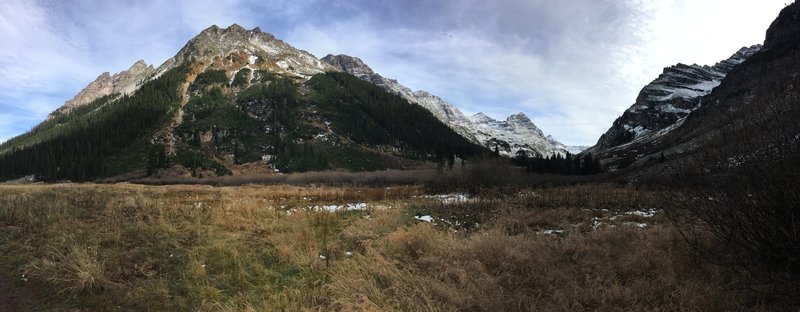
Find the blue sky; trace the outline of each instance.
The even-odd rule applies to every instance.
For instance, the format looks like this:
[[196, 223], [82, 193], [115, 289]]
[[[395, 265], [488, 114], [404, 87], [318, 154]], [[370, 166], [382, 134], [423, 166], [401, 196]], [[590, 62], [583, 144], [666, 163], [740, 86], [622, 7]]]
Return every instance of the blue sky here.
[[545, 132], [570, 145], [591, 145], [634, 100], [640, 89], [668, 66], [678, 63], [712, 64], [730, 56], [741, 47], [763, 42], [765, 31], [787, 0], [576, 0], [566, 1], [544, 0], [326, 0], [225, 1], [211, 0], [65, 1], [2, 0], [0, 10], [0, 142], [29, 130], [103, 72], [120, 72], [140, 59], [157, 66], [177, 52], [190, 38], [214, 23], [224, 28], [235, 22], [249, 29], [257, 26], [290, 44], [321, 57], [329, 53], [359, 56], [377, 72], [415, 90], [424, 89], [445, 99], [469, 114], [482, 112], [499, 119], [518, 112], [526, 113]]

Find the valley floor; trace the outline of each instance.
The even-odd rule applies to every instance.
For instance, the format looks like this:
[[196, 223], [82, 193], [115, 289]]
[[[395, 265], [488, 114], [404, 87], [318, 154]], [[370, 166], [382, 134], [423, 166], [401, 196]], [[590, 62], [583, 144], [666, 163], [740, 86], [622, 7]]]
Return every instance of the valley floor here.
[[748, 294], [728, 289], [732, 273], [707, 265], [693, 255], [661, 211], [668, 193], [604, 185], [524, 189], [484, 198], [460, 194], [430, 194], [419, 186], [357, 187], [243, 186], [239, 187], [107, 185], [78, 184], [0, 186], [0, 309], [40, 311], [81, 310], [183, 310], [228, 311], [316, 310], [367, 311], [676, 310], [712, 311], [759, 307]]

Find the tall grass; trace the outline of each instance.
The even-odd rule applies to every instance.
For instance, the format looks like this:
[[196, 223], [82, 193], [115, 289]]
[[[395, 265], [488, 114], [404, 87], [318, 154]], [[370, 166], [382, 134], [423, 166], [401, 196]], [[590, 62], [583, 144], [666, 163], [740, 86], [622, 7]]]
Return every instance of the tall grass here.
[[[112, 185], [18, 186], [0, 187], [0, 260], [0, 267], [12, 269], [1, 274], [31, 279], [21, 287], [44, 287], [51, 310], [183, 310], [222, 311], [311, 310], [375, 311], [618, 310], [723, 310], [758, 307], [754, 294], [724, 291], [722, 287], [736, 277], [695, 260], [661, 216], [644, 219], [622, 213], [654, 206], [649, 192], [610, 186], [593, 186], [533, 189], [505, 196], [448, 205], [422, 196], [424, 188], [413, 186], [383, 187], [302, 187], [286, 185], [211, 188], [204, 186], [148, 186], [122, 184]], [[317, 211], [313, 206], [366, 202], [367, 210]], [[420, 214], [431, 214], [436, 221], [428, 223], [413, 218]], [[646, 228], [626, 226], [627, 221], [649, 222]], [[601, 217], [608, 226], [592, 226]], [[543, 234], [552, 229], [562, 230], [559, 235]]]

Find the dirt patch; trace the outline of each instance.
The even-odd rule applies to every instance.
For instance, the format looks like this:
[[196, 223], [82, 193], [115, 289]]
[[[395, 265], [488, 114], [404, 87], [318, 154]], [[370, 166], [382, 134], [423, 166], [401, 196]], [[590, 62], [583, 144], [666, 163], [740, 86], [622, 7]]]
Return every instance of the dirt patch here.
[[0, 275], [0, 311], [34, 311], [38, 305], [39, 298], [41, 298], [40, 293], [38, 290], [32, 287], [24, 285], [21, 282], [9, 277]]

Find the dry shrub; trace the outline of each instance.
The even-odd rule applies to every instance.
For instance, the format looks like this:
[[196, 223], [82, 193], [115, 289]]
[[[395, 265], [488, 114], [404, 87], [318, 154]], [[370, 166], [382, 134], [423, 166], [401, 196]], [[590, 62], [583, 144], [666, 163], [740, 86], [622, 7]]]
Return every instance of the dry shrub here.
[[[528, 230], [509, 236], [508, 222], [495, 222], [491, 228], [467, 236], [439, 231], [424, 223], [401, 229], [373, 242], [364, 255], [337, 265], [327, 290], [335, 300], [333, 307], [348, 310], [491, 311], [572, 310], [641, 310], [684, 309], [703, 311], [734, 309], [739, 302], [733, 299], [736, 294], [726, 293], [705, 279], [715, 278], [713, 269], [702, 268], [682, 246], [670, 228], [660, 226], [647, 230], [624, 228], [595, 231], [590, 233], [569, 235], [563, 238], [535, 234]], [[501, 218], [508, 220], [518, 219], [521, 215]]]
[[66, 252], [59, 250], [52, 251], [50, 255], [33, 262], [27, 266], [25, 270], [27, 275], [40, 278], [46, 281], [59, 286], [58, 291], [65, 292], [75, 295], [83, 293], [95, 291], [106, 287], [109, 283], [105, 274], [105, 267], [102, 261], [98, 259], [97, 248], [71, 244], [66, 248]]
[[439, 234], [427, 224], [419, 223], [409, 228], [402, 228], [390, 234], [386, 238], [386, 254], [392, 258], [396, 258], [413, 261], [419, 259], [425, 255], [430, 253], [432, 249], [437, 248], [432, 244], [437, 240], [435, 236]]
[[[709, 144], [710, 148], [689, 158], [675, 182], [684, 195], [672, 200], [675, 204], [668, 211], [672, 220], [687, 240], [701, 256], [710, 262], [736, 271], [743, 284], [735, 287], [751, 288], [762, 293], [764, 298], [796, 308], [800, 305], [800, 221], [800, 160], [800, 112], [797, 108], [797, 95], [795, 94], [775, 103], [759, 103], [758, 110], [762, 110], [747, 118], [760, 119], [756, 125], [730, 125]], [[684, 185], [691, 185], [692, 189], [686, 189]]]

